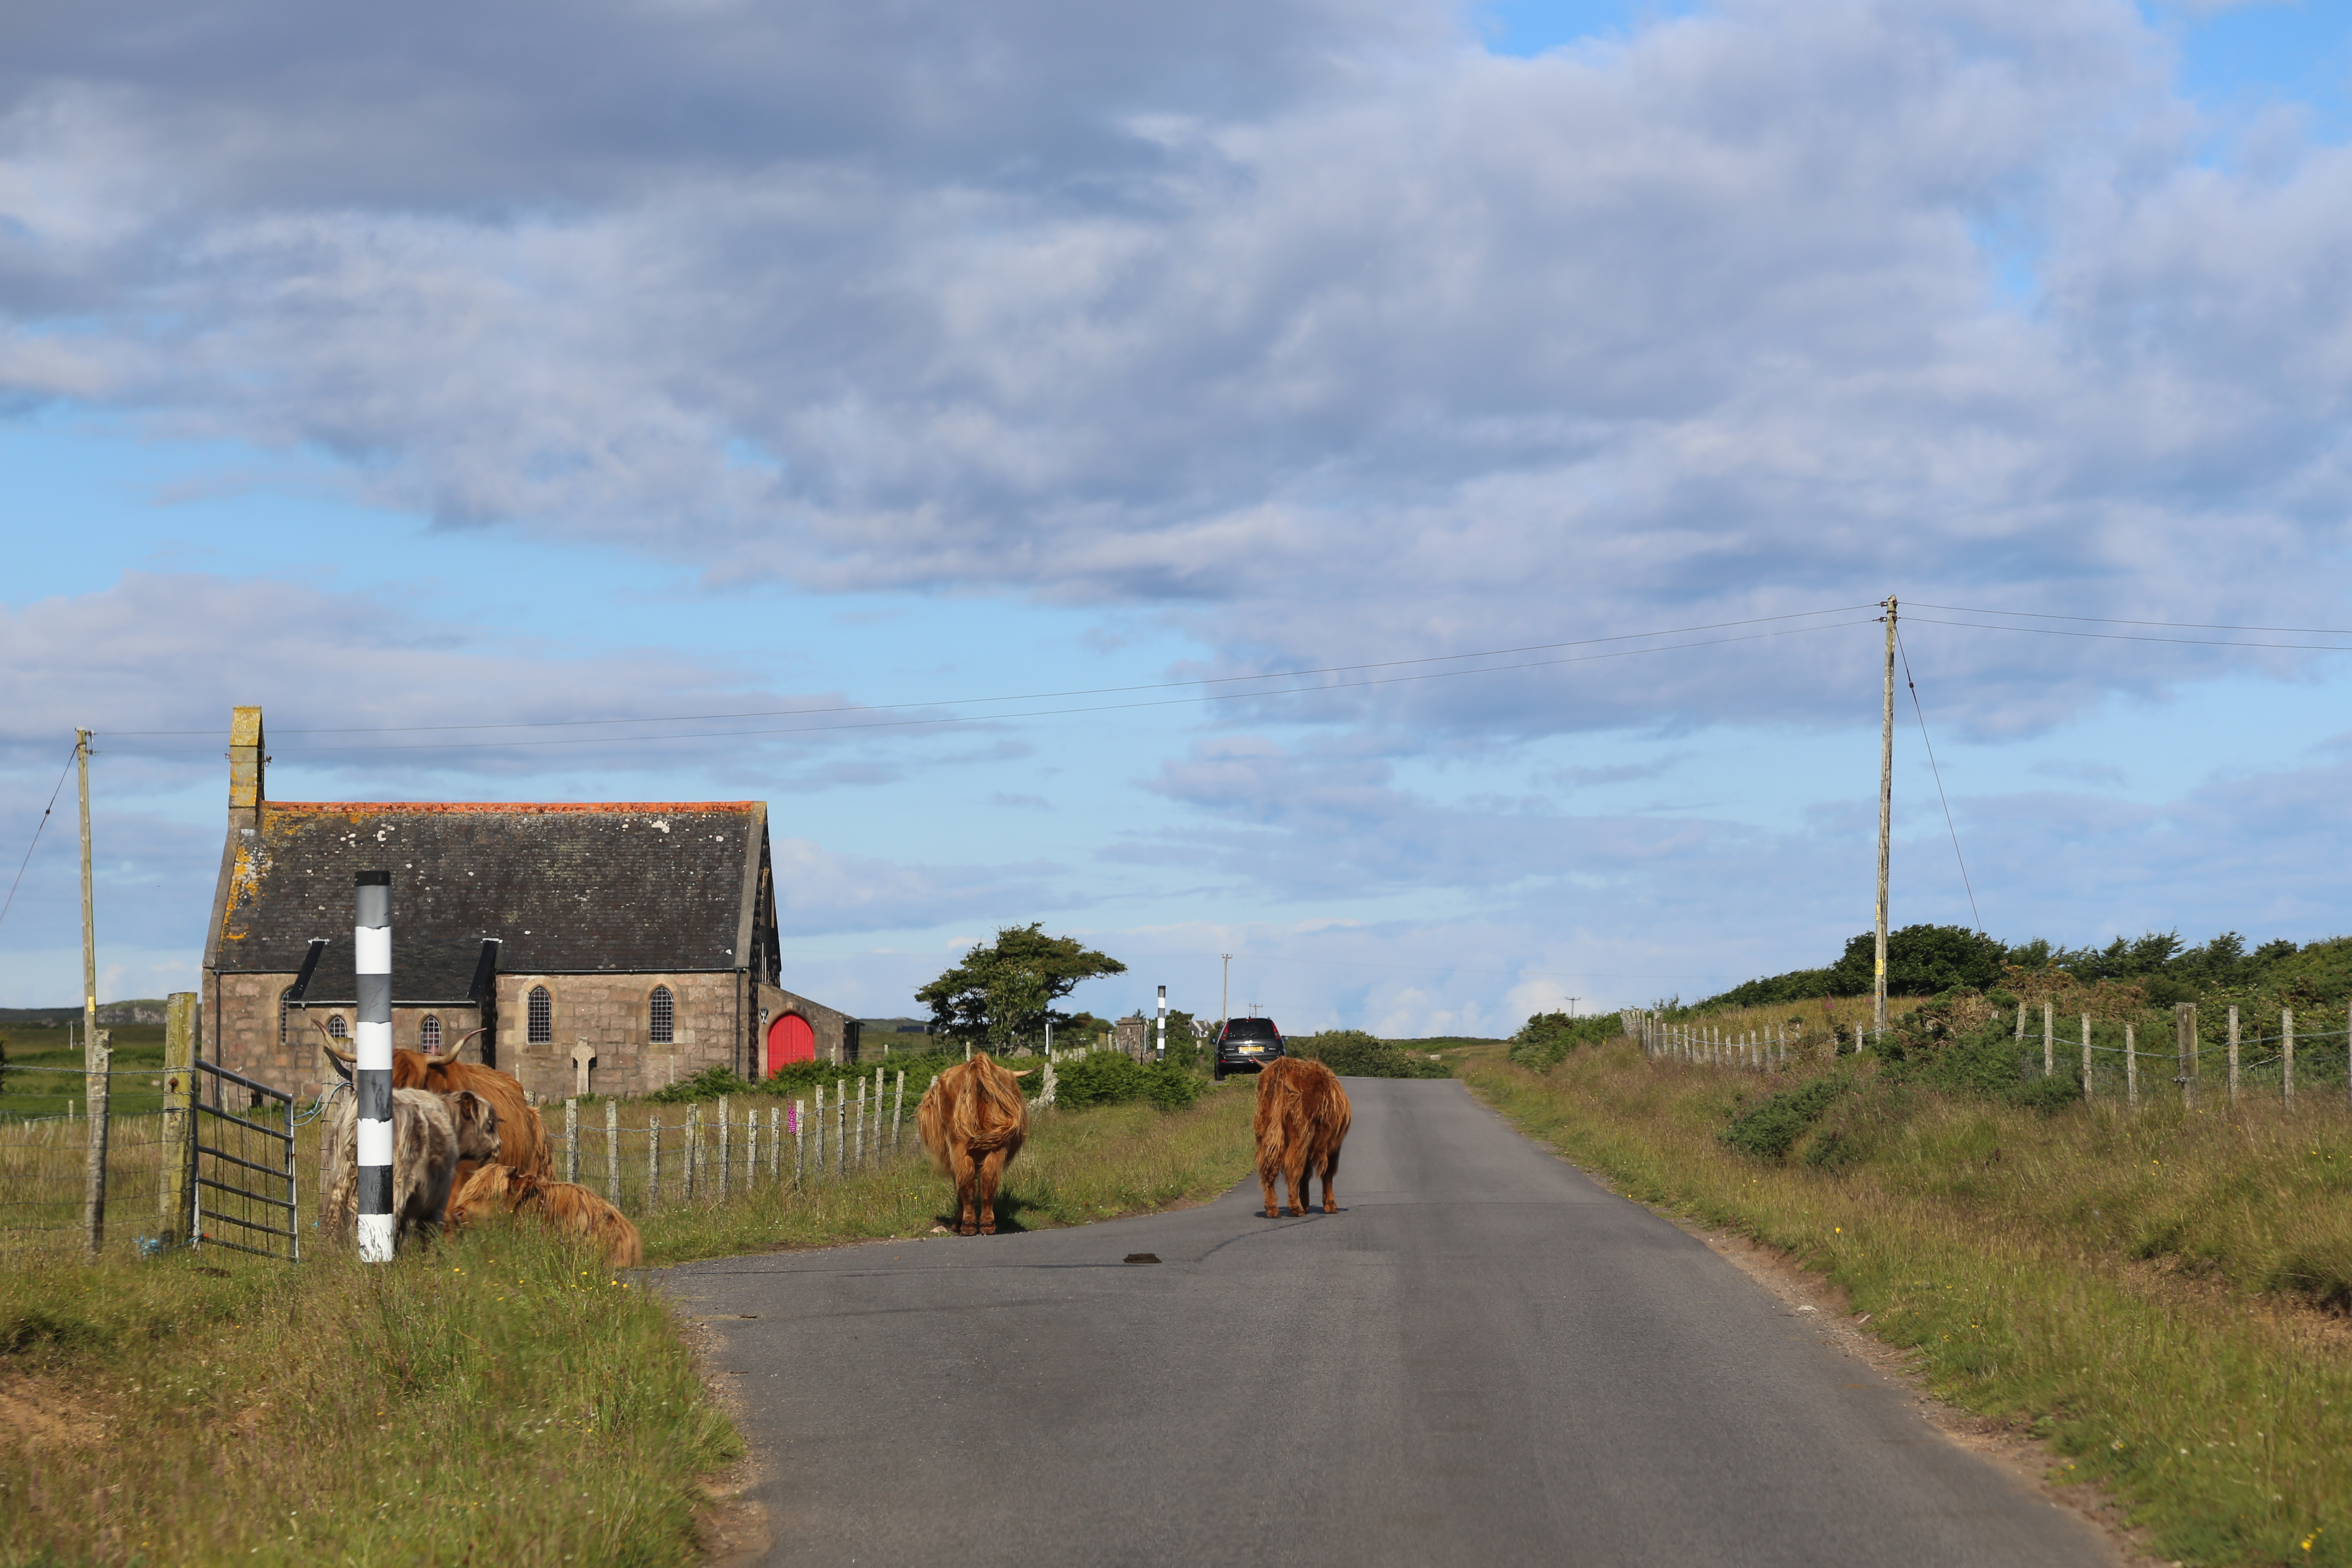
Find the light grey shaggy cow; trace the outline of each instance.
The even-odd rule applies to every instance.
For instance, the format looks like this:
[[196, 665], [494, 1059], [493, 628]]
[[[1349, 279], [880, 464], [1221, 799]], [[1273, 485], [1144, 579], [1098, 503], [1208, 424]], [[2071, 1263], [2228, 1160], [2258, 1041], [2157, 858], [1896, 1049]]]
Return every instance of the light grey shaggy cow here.
[[[393, 1204], [396, 1241], [419, 1226], [438, 1231], [459, 1161], [496, 1161], [499, 1152], [496, 1111], [485, 1098], [469, 1090], [446, 1093], [401, 1088], [393, 1091]], [[356, 1230], [356, 1107], [353, 1096], [343, 1095], [323, 1141], [324, 1180], [320, 1216], [326, 1229], [347, 1235]]]

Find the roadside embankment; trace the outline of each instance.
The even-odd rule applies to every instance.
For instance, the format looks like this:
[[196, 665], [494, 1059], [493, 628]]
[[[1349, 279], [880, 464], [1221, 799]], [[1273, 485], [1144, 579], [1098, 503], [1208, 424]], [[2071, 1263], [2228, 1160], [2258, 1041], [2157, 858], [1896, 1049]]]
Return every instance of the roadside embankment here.
[[1917, 1371], [1938, 1396], [2049, 1439], [2061, 1479], [2105, 1484], [2167, 1557], [2194, 1563], [2352, 1563], [2352, 1113], [2337, 1097], [2285, 1110], [2275, 1103], [2032, 1108], [1884, 1080], [1871, 1062], [1768, 1075], [1645, 1058], [1630, 1039], [1578, 1050], [1542, 1073], [1512, 1065], [1500, 1047], [1455, 1055], [1456, 1073], [1523, 1130], [1636, 1199], [1782, 1249], [1842, 1287], [1868, 1332], [1916, 1353]]

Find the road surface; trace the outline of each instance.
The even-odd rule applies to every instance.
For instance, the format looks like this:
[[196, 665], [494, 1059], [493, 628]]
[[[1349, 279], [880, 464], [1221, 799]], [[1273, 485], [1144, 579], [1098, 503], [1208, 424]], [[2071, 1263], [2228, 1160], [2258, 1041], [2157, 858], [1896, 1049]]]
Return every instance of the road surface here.
[[1267, 1222], [1253, 1179], [1204, 1207], [1058, 1231], [891, 1243], [706, 1262], [666, 1272], [661, 1286], [719, 1333], [718, 1364], [741, 1389], [776, 1564], [949, 1565], [1551, 1563], [1909, 1568], [2118, 1563], [2100, 1531], [1932, 1429], [1907, 1395], [1695, 1238], [1596, 1184], [1517, 1135], [1453, 1081], [1349, 1080], [1356, 1114], [1339, 1182], [1341, 1213]]

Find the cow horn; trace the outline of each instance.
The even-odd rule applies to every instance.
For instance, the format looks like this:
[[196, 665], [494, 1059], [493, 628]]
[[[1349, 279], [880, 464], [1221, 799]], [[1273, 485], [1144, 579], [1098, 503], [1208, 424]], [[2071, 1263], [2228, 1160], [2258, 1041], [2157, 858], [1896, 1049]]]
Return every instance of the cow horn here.
[[1011, 1076], [1017, 1078], [1027, 1076], [1037, 1069], [1034, 1066], [1033, 1068], [1011, 1072]]

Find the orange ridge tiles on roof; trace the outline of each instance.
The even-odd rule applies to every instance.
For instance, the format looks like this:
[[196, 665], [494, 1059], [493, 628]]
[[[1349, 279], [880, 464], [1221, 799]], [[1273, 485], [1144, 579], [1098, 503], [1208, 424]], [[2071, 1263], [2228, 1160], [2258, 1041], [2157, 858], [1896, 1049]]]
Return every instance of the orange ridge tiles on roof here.
[[754, 811], [761, 802], [516, 803], [317, 802], [266, 801], [265, 810], [352, 814], [623, 813], [647, 814]]

